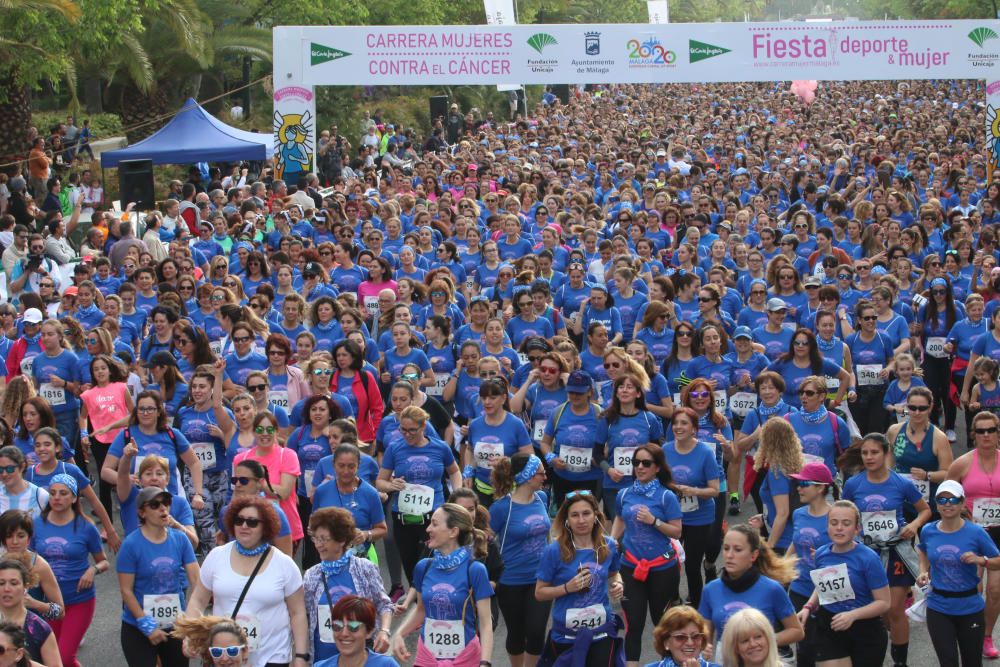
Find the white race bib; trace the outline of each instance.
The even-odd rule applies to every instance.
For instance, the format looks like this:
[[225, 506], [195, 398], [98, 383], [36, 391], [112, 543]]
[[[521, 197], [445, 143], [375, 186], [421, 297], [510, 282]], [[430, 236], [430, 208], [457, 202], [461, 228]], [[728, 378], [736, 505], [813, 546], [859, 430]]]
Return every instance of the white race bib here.
[[474, 448], [474, 458], [477, 467], [485, 469], [492, 470], [497, 460], [504, 456], [504, 447], [503, 443], [476, 442]]
[[929, 501], [930, 496], [929, 494], [931, 482], [927, 479], [921, 480], [916, 480], [909, 474], [904, 474], [902, 476], [912, 482], [921, 494], [924, 501]]
[[727, 409], [729, 398], [726, 390], [717, 390], [713, 392], [714, 402], [716, 410], [724, 413]]
[[377, 294], [364, 297], [364, 306], [367, 312], [374, 318], [378, 318], [381, 312]]
[[426, 394], [438, 397], [442, 396], [444, 389], [451, 377], [451, 374], [447, 373], [434, 373], [435, 381], [434, 385], [426, 389]]
[[252, 653], [257, 650], [262, 634], [262, 627], [260, 621], [255, 615], [249, 614], [238, 614], [234, 620], [244, 629], [248, 639], [248, 652]]
[[593, 451], [591, 448], [579, 447], [574, 447], [566, 445], [561, 445], [559, 451], [559, 455], [566, 464], [567, 468], [570, 472], [584, 473], [590, 470], [592, 465]]
[[834, 377], [826, 376], [826, 381], [828, 393], [835, 393], [839, 390], [840, 386], [840, 381], [839, 377]]
[[810, 576], [818, 592], [820, 605], [826, 606], [855, 599], [855, 594], [849, 577], [846, 563], [841, 563], [830, 567], [812, 570]]
[[216, 357], [222, 357], [223, 342], [222, 340], [210, 341], [210, 349]]
[[196, 442], [190, 444], [195, 455], [200, 462], [203, 470], [215, 467], [217, 462], [216, 455], [216, 449], [214, 443], [208, 442]]
[[582, 608], [571, 608], [567, 610], [565, 625], [569, 630], [575, 631], [587, 628], [592, 630], [603, 626], [607, 621], [606, 611], [603, 604], [597, 604]]
[[803, 453], [803, 458], [806, 464], [811, 463], [818, 463], [825, 464], [825, 459], [821, 456], [805, 453]]
[[530, 363], [529, 357], [528, 357], [527, 353], [522, 352], [518, 352], [518, 357], [521, 365], [525, 365]]
[[532, 430], [532, 439], [536, 442], [540, 443], [543, 439], [548, 420], [539, 419], [534, 422]]
[[741, 391], [734, 394], [729, 398], [729, 405], [731, 412], [735, 415], [744, 417], [752, 411], [756, 409], [758, 402], [758, 396], [754, 393]]
[[21, 374], [31, 377], [33, 370], [33, 363], [34, 357], [23, 359], [20, 363]]
[[681, 406], [682, 405], [681, 400], [681, 394], [678, 392], [673, 395], [672, 400], [675, 407]]
[[637, 447], [629, 447], [627, 448], [616, 448], [613, 453], [613, 460], [614, 468], [625, 475], [633, 475], [633, 457]]
[[974, 522], [984, 527], [992, 527], [1000, 525], [1000, 498], [981, 498], [973, 501], [973, 510], [972, 514]]
[[158, 627], [162, 629], [172, 627], [181, 610], [180, 605], [180, 595], [175, 593], [173, 594], [151, 594], [143, 596], [143, 611], [146, 616], [156, 621]]
[[332, 621], [331, 610], [331, 605], [326, 603], [318, 603], [318, 622], [319, 638], [322, 643], [331, 644], [335, 644]]
[[48, 383], [42, 383], [39, 389], [39, 396], [51, 405], [65, 405], [66, 403], [65, 387], [56, 387]]
[[880, 376], [883, 366], [879, 364], [864, 364], [856, 366], [858, 386], [876, 386], [882, 384], [882, 380]]
[[287, 390], [283, 390], [281, 391], [268, 391], [267, 397], [269, 403], [281, 407], [287, 411], [289, 408], [289, 394]]
[[[317, 485], [314, 482], [315, 469], [306, 469], [302, 471], [303, 478], [305, 482], [307, 496], [311, 498], [314, 494]], [[321, 483], [326, 480], [320, 480]]]
[[946, 337], [928, 337], [926, 342], [925, 349], [928, 355], [937, 358], [947, 358], [948, 356], [945, 350], [945, 345], [947, 341]]
[[465, 648], [465, 641], [464, 622], [460, 620], [447, 620], [425, 619], [423, 636], [424, 646], [438, 659], [452, 659], [458, 656]]
[[886, 510], [882, 511], [862, 512], [862, 528], [864, 535], [878, 541], [885, 541], [895, 536], [899, 530], [896, 514], [895, 510]]
[[699, 508], [699, 497], [686, 495], [679, 498], [679, 502], [682, 513], [688, 513], [697, 511]]
[[434, 496], [434, 490], [429, 487], [421, 485], [407, 483], [402, 491], [399, 492], [398, 503], [398, 508], [401, 513], [406, 514], [420, 516], [431, 512], [433, 508]]

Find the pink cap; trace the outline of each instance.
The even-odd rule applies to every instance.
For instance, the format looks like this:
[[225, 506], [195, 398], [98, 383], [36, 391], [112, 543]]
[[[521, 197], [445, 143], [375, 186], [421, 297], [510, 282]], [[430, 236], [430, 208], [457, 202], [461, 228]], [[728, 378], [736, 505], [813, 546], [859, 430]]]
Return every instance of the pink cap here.
[[835, 482], [828, 467], [824, 463], [814, 462], [806, 464], [799, 473], [789, 475], [790, 478], [802, 481], [808, 481], [831, 485]]

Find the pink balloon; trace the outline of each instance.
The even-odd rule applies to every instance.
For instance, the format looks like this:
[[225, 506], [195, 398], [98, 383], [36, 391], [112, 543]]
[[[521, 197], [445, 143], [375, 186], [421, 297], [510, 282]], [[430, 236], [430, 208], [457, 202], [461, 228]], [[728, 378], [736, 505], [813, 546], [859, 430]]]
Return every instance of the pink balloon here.
[[807, 85], [808, 90], [812, 91], [814, 92], [817, 88], [819, 83], [815, 80], [808, 80], [803, 82]]
[[799, 97], [808, 105], [814, 101], [815, 97], [815, 93], [811, 90], [805, 90]]

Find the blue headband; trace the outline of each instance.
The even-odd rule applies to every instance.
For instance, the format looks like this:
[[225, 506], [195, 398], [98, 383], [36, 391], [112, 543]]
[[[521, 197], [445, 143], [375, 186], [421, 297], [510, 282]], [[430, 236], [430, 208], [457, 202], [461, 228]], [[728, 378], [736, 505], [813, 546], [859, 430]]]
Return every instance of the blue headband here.
[[931, 287], [947, 287], [948, 283], [944, 278], [938, 278], [932, 279], [931, 283]]
[[534, 476], [538, 471], [542, 462], [536, 455], [532, 454], [531, 453], [525, 466], [522, 471], [515, 475], [514, 480], [517, 484], [524, 484]]
[[78, 485], [76, 480], [70, 475], [63, 472], [52, 477], [49, 484], [49, 488], [56, 484], [60, 484], [65, 486], [70, 489], [74, 496], [78, 495]]

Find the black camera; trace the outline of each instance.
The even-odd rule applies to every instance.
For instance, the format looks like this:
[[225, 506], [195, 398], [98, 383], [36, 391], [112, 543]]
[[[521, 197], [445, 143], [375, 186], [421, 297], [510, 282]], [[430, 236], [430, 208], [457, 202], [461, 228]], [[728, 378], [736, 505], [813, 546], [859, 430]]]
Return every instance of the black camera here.
[[29, 254], [27, 257], [27, 261], [26, 268], [29, 272], [35, 270], [41, 266], [43, 259], [43, 255], [39, 254]]

